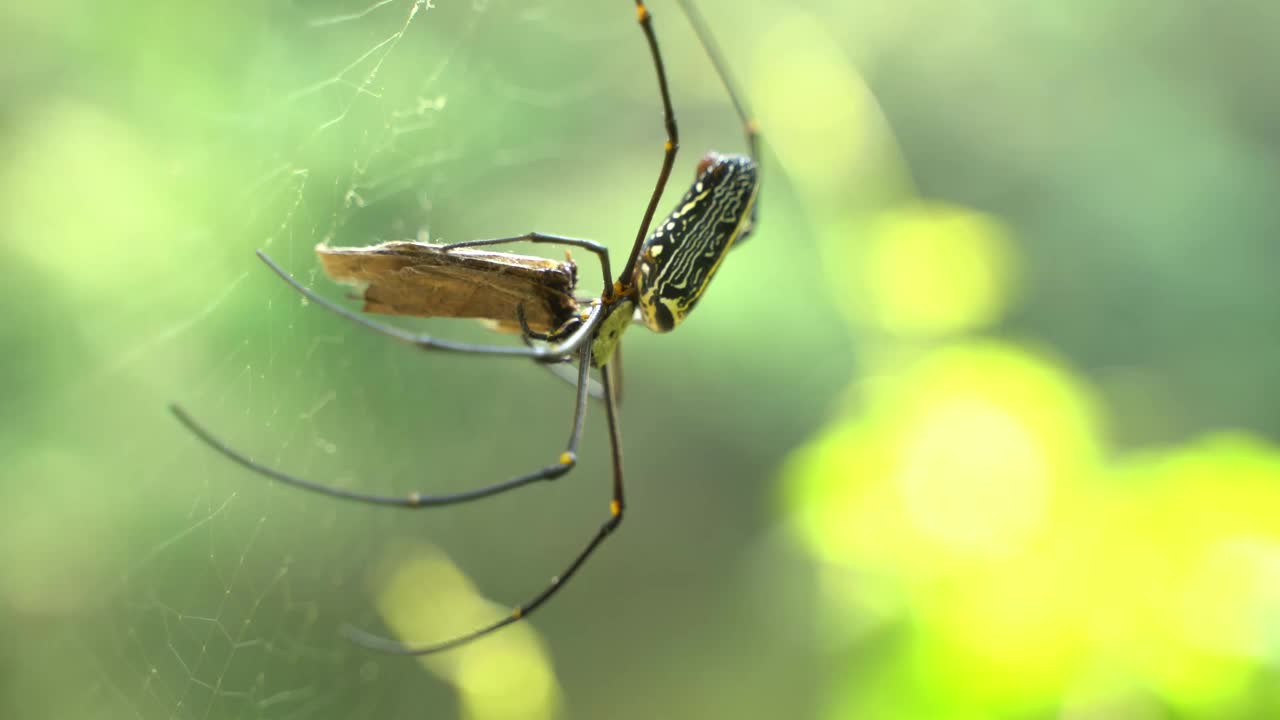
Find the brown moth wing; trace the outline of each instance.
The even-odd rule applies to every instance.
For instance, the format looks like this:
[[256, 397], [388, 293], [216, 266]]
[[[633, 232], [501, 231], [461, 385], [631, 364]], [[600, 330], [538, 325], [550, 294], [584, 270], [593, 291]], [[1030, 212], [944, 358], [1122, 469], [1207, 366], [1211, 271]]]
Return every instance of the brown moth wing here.
[[358, 248], [315, 246], [325, 273], [338, 282], [363, 287], [364, 312], [419, 317], [477, 318], [490, 321], [491, 328], [512, 332], [520, 331], [517, 308], [523, 304], [529, 328], [542, 333], [556, 331], [578, 312], [578, 304], [573, 294], [576, 284], [576, 265], [571, 260], [555, 261], [539, 257], [466, 248], [444, 251], [441, 245], [403, 241]]

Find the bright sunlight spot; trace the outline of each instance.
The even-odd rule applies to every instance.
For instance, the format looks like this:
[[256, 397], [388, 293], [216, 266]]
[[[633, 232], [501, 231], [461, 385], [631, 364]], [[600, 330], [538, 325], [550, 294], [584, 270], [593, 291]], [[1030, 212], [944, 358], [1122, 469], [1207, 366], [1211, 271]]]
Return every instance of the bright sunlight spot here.
[[914, 205], [881, 213], [868, 235], [864, 279], [868, 297], [864, 311], [867, 321], [895, 335], [940, 335], [984, 327], [996, 320], [1007, 305], [1011, 287], [1013, 257], [1006, 231], [996, 219], [968, 209], [946, 206]]
[[1050, 470], [1043, 450], [1020, 422], [1006, 410], [979, 397], [945, 399], [920, 420], [920, 425], [905, 441], [898, 479], [908, 514], [915, 528], [946, 554], [1000, 554], [1017, 548], [1040, 527], [1049, 497]]
[[[798, 535], [821, 563], [827, 628], [840, 628], [851, 644], [902, 633], [899, 655], [874, 678], [855, 673], [833, 700], [830, 718], [871, 715], [970, 717], [1032, 713], [1055, 698], [1069, 698], [1071, 717], [1140, 716], [1150, 711], [1149, 688], [1193, 717], [1242, 701], [1251, 691], [1251, 678], [1280, 661], [1280, 459], [1273, 448], [1246, 437], [1220, 436], [1192, 447], [1109, 462], [1099, 443], [1091, 390], [1057, 366], [1014, 346], [972, 343], [930, 353], [899, 375], [863, 385], [864, 404], [794, 456], [785, 475]], [[823, 646], [842, 647], [835, 638], [823, 637]]]
[[[531, 624], [520, 622], [482, 640], [458, 648], [451, 652], [419, 657], [421, 665], [456, 687], [467, 718], [474, 720], [536, 720], [557, 716], [560, 691], [547, 653]], [[431, 546], [417, 544], [398, 547], [386, 557], [391, 572], [378, 591], [378, 607], [383, 619], [402, 643], [428, 643], [447, 639], [491, 623], [509, 614], [510, 610], [484, 598], [443, 552]]]
[[148, 276], [175, 261], [163, 245], [149, 246], [147, 253], [129, 251], [140, 238], [170, 235], [179, 229], [170, 212], [174, 202], [167, 196], [168, 178], [157, 160], [159, 150], [150, 146], [147, 139], [100, 108], [68, 100], [53, 100], [43, 107], [29, 108], [18, 119], [17, 157], [8, 158], [0, 172], [0, 235], [16, 240], [12, 246], [50, 271], [73, 277], [82, 292], [111, 287], [123, 276]]

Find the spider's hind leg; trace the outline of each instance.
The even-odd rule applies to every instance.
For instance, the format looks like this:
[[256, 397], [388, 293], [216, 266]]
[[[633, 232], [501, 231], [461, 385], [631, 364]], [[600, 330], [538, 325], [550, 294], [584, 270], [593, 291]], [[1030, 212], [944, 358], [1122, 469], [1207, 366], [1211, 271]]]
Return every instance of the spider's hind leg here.
[[[611, 365], [607, 365], [602, 370], [601, 380], [605, 395], [605, 405], [612, 462], [612, 490], [607, 517], [584, 546], [561, 572], [553, 577], [543, 589], [523, 603], [515, 607], [504, 617], [490, 624], [443, 642], [425, 645], [407, 644], [400, 641], [374, 635], [359, 629], [348, 626], [344, 628], [345, 635], [355, 643], [376, 651], [404, 655], [424, 655], [438, 652], [462, 645], [495, 632], [507, 626], [525, 619], [546, 603], [564, 587], [603, 543], [621, 524], [625, 509], [621, 451], [620, 429], [618, 423], [616, 398]], [[581, 362], [585, 368], [591, 364], [585, 352]]]

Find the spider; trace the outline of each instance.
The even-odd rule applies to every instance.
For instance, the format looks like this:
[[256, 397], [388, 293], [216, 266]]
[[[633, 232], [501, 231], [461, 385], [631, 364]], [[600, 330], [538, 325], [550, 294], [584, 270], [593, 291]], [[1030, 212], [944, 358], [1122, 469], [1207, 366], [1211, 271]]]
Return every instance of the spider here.
[[[497, 621], [445, 641], [426, 645], [408, 644], [346, 627], [348, 638], [371, 649], [395, 654], [420, 655], [446, 650], [475, 640], [531, 615], [562, 589], [622, 521], [625, 507], [618, 404], [618, 374], [614, 358], [621, 334], [635, 321], [658, 333], [671, 331], [685, 319], [703, 293], [728, 251], [753, 231], [760, 180], [757, 133], [704, 21], [688, 0], [678, 1], [710, 60], [742, 124], [750, 155], [722, 155], [711, 151], [698, 162], [695, 180], [674, 211], [648, 232], [678, 151], [678, 134], [666, 76], [650, 13], [643, 0], [634, 0], [637, 18], [650, 52], [662, 104], [666, 138], [662, 165], [622, 273], [612, 276], [608, 249], [598, 242], [536, 232], [512, 237], [466, 241], [440, 246], [443, 251], [520, 242], [555, 244], [582, 249], [597, 256], [604, 282], [602, 293], [554, 331], [538, 332], [529, 327], [522, 307], [517, 309], [524, 345], [494, 346], [456, 342], [418, 334], [373, 320], [325, 299], [300, 283], [259, 249], [258, 257], [298, 292], [318, 306], [383, 335], [421, 349], [529, 358], [541, 363], [576, 362], [574, 411], [570, 436], [564, 451], [549, 465], [511, 479], [463, 492], [435, 495], [412, 492], [399, 496], [368, 494], [318, 483], [265, 465], [232, 448], [176, 404], [170, 407], [177, 419], [208, 446], [237, 463], [270, 479], [309, 491], [356, 502], [413, 509], [451, 505], [481, 499], [540, 481], [560, 478], [576, 466], [589, 395], [598, 394], [604, 403], [611, 454], [612, 494], [606, 519], [567, 566], [536, 594]], [[599, 370], [598, 391], [593, 393], [591, 369]]]

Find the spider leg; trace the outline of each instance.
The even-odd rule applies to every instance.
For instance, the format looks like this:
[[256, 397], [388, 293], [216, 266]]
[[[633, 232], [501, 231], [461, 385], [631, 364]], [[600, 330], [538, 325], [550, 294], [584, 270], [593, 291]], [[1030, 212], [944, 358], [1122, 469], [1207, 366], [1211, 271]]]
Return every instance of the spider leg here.
[[609, 290], [613, 282], [609, 259], [608, 248], [602, 244], [591, 240], [567, 237], [535, 232], [531, 232], [526, 235], [492, 239], [472, 240], [446, 244], [441, 247], [445, 251], [461, 248], [479, 247], [522, 242], [555, 244], [572, 246], [581, 248], [595, 254], [599, 260], [603, 276], [603, 287], [606, 294]]
[[[622, 346], [620, 342], [615, 348], [613, 358], [608, 365], [615, 368], [616, 379], [615, 390], [617, 406], [622, 408], [622, 379], [623, 375], [621, 353]], [[577, 374], [570, 369], [557, 364], [544, 364], [543, 365], [551, 374], [565, 382], [572, 385], [576, 384]], [[605, 397], [602, 385], [593, 379], [589, 379], [589, 395], [594, 399], [603, 401]]]
[[525, 305], [522, 301], [516, 308], [517, 321], [521, 328], [522, 333], [521, 337], [525, 344], [530, 347], [534, 347], [532, 340], [537, 340], [547, 342], [553, 341], [551, 334], [535, 331], [529, 326], [525, 309]]
[[[689, 0], [677, 0], [708, 56], [730, 99], [742, 125], [750, 156], [758, 165], [759, 161], [759, 138], [758, 127], [737, 88], [722, 54], [701, 14]], [[735, 245], [742, 242], [752, 231], [756, 223], [759, 204], [759, 191], [751, 212], [750, 224], [745, 227], [735, 241]]]
[[623, 379], [622, 344], [620, 339], [615, 347], [613, 356], [608, 364], [612, 368], [615, 375], [614, 390], [614, 398], [617, 408], [621, 409], [623, 401]]
[[552, 480], [563, 476], [575, 467], [577, 460], [577, 451], [583, 431], [588, 394], [591, 345], [587, 342], [579, 351], [580, 364], [571, 433], [566, 448], [554, 463], [529, 473], [508, 480], [472, 490], [452, 494], [430, 495], [414, 492], [398, 496], [371, 494], [329, 486], [278, 470], [259, 462], [236, 450], [195, 420], [185, 409], [175, 403], [169, 407], [171, 411], [181, 423], [206, 444], [228, 458], [252, 471], [276, 481], [319, 494], [376, 505], [401, 507], [412, 509], [458, 504], [502, 493], [541, 480]]
[[[524, 305], [520, 303], [517, 307], [517, 319], [522, 329], [522, 339], [527, 346], [533, 347], [532, 340], [548, 341], [552, 338], [548, 335], [534, 331], [528, 326], [527, 319], [524, 309]], [[578, 382], [578, 373], [557, 363], [549, 363], [541, 362], [537, 364], [545, 368], [554, 376], [572, 385], [576, 386]], [[604, 397], [602, 387], [595, 380], [588, 378], [588, 393], [592, 398], [600, 400]]]
[[482, 345], [445, 340], [426, 335], [410, 332], [395, 326], [376, 321], [327, 300], [302, 284], [272, 260], [265, 252], [258, 250], [257, 255], [263, 262], [287, 283], [310, 301], [331, 312], [388, 337], [423, 349], [487, 355], [526, 357], [546, 361], [557, 361], [577, 351], [588, 340], [603, 317], [599, 306], [588, 308], [587, 316], [575, 331], [559, 342], [543, 347]]
[[729, 97], [742, 124], [750, 155], [758, 161], [759, 150], [758, 143], [758, 128], [727, 68], [729, 68], [703, 17], [693, 4], [687, 0], [677, 0], [710, 60]]
[[[343, 627], [344, 633], [351, 641], [370, 649], [387, 653], [406, 655], [423, 655], [447, 650], [480, 638], [527, 617], [553, 597], [578, 571], [603, 542], [621, 525], [625, 506], [619, 425], [610, 363], [602, 369], [602, 383], [605, 393], [607, 418], [612, 458], [612, 497], [609, 508], [609, 516], [580, 551], [560, 574], [552, 577], [548, 585], [530, 599], [515, 608], [505, 617], [491, 624], [444, 642], [428, 645], [412, 645], [372, 634], [350, 626]], [[583, 366], [589, 365], [588, 359], [583, 357]]]
[[637, 232], [636, 239], [618, 281], [624, 290], [630, 287], [637, 262], [651, 223], [671, 172], [679, 146], [678, 132], [672, 106], [663, 62], [652, 26], [651, 15], [642, 0], [635, 0], [637, 18], [647, 41], [657, 77], [662, 102], [667, 139], [664, 146], [664, 157], [658, 178]]

